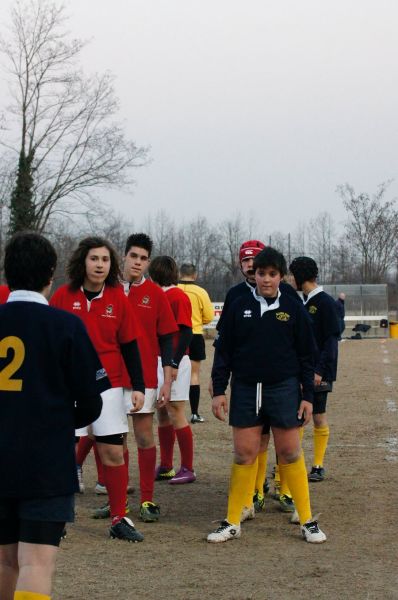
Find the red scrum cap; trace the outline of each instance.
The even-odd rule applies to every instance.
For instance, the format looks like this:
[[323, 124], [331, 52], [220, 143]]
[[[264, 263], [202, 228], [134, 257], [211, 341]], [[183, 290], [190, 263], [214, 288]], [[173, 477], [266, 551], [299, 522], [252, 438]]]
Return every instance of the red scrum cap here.
[[242, 243], [239, 252], [239, 262], [246, 258], [253, 258], [261, 252], [266, 246], [260, 241], [256, 240], [250, 240]]

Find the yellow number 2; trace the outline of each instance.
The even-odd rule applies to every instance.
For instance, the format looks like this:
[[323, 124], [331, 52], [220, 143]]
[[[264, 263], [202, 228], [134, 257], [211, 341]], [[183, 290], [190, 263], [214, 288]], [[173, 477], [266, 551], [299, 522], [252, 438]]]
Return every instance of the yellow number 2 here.
[[18, 371], [24, 361], [25, 355], [25, 347], [23, 342], [20, 338], [13, 336], [4, 337], [0, 342], [0, 358], [7, 358], [9, 349], [13, 350], [14, 354], [10, 363], [7, 364], [0, 372], [0, 391], [21, 391], [22, 389], [23, 379], [11, 379], [12, 375]]

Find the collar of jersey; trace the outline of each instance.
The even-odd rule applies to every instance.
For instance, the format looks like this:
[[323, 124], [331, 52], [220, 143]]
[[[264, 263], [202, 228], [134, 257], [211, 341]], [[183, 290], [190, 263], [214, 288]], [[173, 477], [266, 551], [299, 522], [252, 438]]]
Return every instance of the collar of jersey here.
[[[103, 287], [99, 293], [97, 293], [99, 294], [92, 299], [95, 300], [103, 297], [104, 292], [105, 288], [105, 282], [103, 286]], [[80, 288], [84, 295], [84, 289], [83, 284]], [[90, 302], [92, 301], [88, 301], [88, 299], [87, 298], [87, 301]]]
[[279, 289], [278, 290], [278, 294], [276, 299], [275, 302], [270, 305], [269, 305], [264, 297], [257, 295], [256, 290], [256, 288], [253, 288], [253, 295], [256, 300], [260, 303], [261, 316], [266, 312], [268, 311], [275, 310], [280, 307], [279, 299], [281, 295], [281, 293]]
[[133, 287], [138, 287], [145, 283], [146, 280], [144, 276], [142, 276], [142, 277], [139, 281], [135, 282], [131, 282], [130, 286]]
[[303, 297], [303, 301], [304, 305], [308, 303], [312, 298], [318, 294], [323, 291], [323, 286], [317, 286], [316, 288], [309, 293], [306, 300], [305, 301]]
[[163, 291], [165, 292], [173, 288], [178, 287], [174, 285], [169, 285], [171, 286], [161, 286]]
[[129, 282], [125, 280], [120, 280], [121, 284], [123, 287], [125, 294], [128, 295], [131, 287], [138, 287], [142, 285], [142, 284], [146, 282], [145, 276], [141, 276], [143, 277], [137, 282]]
[[7, 300], [7, 302], [19, 301], [34, 302], [42, 304], [48, 305], [48, 301], [41, 293], [33, 291], [27, 290], [16, 290], [11, 292]]

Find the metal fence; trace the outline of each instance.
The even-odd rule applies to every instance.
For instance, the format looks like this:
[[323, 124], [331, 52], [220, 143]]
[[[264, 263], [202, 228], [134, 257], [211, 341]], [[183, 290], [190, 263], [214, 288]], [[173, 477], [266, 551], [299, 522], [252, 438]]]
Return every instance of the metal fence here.
[[343, 292], [346, 294], [345, 303], [345, 318], [346, 328], [343, 337], [350, 337], [356, 333], [352, 331], [356, 324], [363, 324], [371, 326], [367, 333], [361, 332], [361, 337], [389, 337], [389, 328], [381, 325], [385, 325], [388, 320], [388, 293], [387, 284], [352, 284], [350, 285], [323, 285], [324, 290], [334, 298], [337, 299], [339, 294]]
[[[359, 332], [362, 337], [389, 337], [389, 328], [380, 326], [382, 322], [385, 326], [388, 319], [388, 295], [387, 284], [352, 284], [350, 285], [324, 285], [323, 289], [336, 300], [340, 293], [344, 292], [346, 296], [345, 301], [345, 320], [346, 328], [344, 332], [343, 337], [349, 338], [357, 333], [352, 329], [359, 324], [369, 325], [370, 329], [366, 332]], [[222, 310], [223, 302], [212, 302], [215, 309], [215, 319], [205, 327], [210, 331], [215, 327]]]

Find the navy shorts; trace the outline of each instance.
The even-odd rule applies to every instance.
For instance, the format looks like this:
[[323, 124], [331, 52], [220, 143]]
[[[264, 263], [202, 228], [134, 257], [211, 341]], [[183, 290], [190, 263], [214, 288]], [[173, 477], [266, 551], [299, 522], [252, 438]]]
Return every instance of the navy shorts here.
[[200, 361], [205, 360], [206, 356], [205, 349], [205, 343], [204, 338], [202, 334], [193, 334], [189, 347], [189, 358], [194, 361]]
[[53, 545], [58, 546], [63, 529], [66, 522], [74, 522], [74, 494], [70, 495], [31, 499], [5, 498], [0, 498], [0, 545], [11, 544], [22, 542]]
[[321, 414], [326, 412], [326, 407], [328, 395], [329, 392], [320, 392], [318, 393], [314, 393], [313, 402], [313, 414]]
[[270, 427], [285, 428], [300, 427], [304, 419], [299, 420], [297, 414], [302, 398], [299, 380], [293, 377], [273, 385], [262, 384], [261, 400], [257, 398], [257, 384], [234, 379], [231, 383], [231, 396], [229, 418], [230, 426], [245, 428], [246, 427], [263, 426], [263, 433], [267, 433]]

